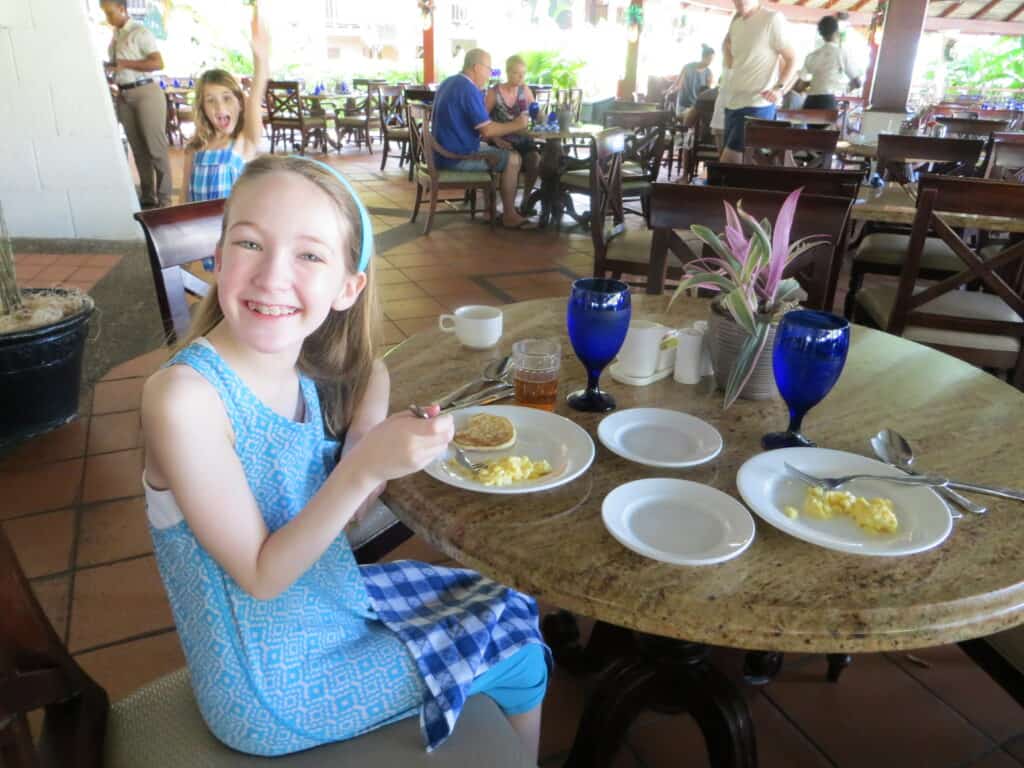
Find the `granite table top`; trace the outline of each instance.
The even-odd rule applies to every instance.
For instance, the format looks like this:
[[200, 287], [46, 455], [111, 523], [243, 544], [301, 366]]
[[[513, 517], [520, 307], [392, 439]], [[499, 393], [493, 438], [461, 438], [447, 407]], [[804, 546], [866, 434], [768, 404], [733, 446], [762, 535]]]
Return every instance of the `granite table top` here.
[[[895, 182], [887, 182], [884, 186], [876, 188], [862, 184], [850, 216], [855, 220], [911, 225], [916, 215], [916, 192], [915, 185], [906, 185]], [[978, 228], [992, 231], [1013, 232], [1017, 233], [1024, 232], [1024, 219], [1018, 218], [996, 217], [938, 211], [940, 216], [950, 227]]]
[[[821, 652], [865, 652], [933, 646], [989, 634], [1024, 622], [1024, 506], [988, 497], [989, 514], [958, 519], [948, 540], [934, 550], [902, 558], [859, 557], [832, 551], [792, 538], [754, 516], [757, 535], [743, 555], [715, 566], [683, 567], [649, 560], [624, 548], [606, 531], [601, 518], [602, 499], [617, 485], [644, 477], [677, 477], [711, 485], [739, 499], [735, 477], [740, 464], [761, 451], [760, 436], [786, 426], [787, 414], [783, 401], [739, 401], [726, 412], [709, 376], [696, 386], [676, 383], [671, 377], [646, 387], [629, 387], [602, 375], [602, 385], [617, 397], [619, 408], [657, 406], [685, 411], [713, 423], [725, 438], [723, 453], [706, 465], [684, 470], [651, 469], [611, 454], [596, 437], [600, 414], [575, 413], [564, 402], [565, 393], [584, 386], [585, 376], [565, 333], [565, 299], [546, 299], [505, 306], [504, 335], [496, 350], [474, 351], [461, 347], [452, 335], [429, 330], [404, 341], [387, 359], [392, 381], [392, 411], [436, 398], [469, 378], [522, 337], [556, 337], [563, 343], [562, 375], [556, 412], [580, 424], [593, 437], [597, 455], [591, 468], [575, 481], [545, 492], [506, 497], [465, 491], [440, 482], [422, 472], [391, 483], [383, 497], [401, 519], [436, 547], [465, 565], [562, 608], [643, 632], [744, 649]], [[822, 446], [870, 455], [868, 438], [882, 428], [893, 428], [908, 437], [925, 469], [983, 483], [1020, 486], [1024, 471], [1024, 393], [968, 364], [919, 344], [855, 325], [846, 369], [833, 392], [804, 419], [805, 432]], [[667, 314], [667, 296], [633, 295], [633, 315], [679, 327], [708, 316], [707, 302], [695, 299], [677, 302]]]

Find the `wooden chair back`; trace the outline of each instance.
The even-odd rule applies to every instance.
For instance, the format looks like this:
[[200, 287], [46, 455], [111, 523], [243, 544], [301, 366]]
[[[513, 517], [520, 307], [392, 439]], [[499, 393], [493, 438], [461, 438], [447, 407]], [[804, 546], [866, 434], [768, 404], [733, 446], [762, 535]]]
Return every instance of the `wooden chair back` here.
[[353, 78], [353, 86], [355, 89], [365, 91], [369, 95], [378, 86], [383, 85], [387, 85], [387, 80], [376, 78]]
[[168, 207], [144, 210], [133, 214], [144, 232], [162, 322], [167, 343], [172, 344], [187, 331], [191, 321], [187, 294], [201, 298], [209, 292], [209, 285], [182, 267], [213, 255], [220, 237], [225, 199], [218, 199]]
[[708, 185], [780, 191], [787, 192], [802, 187], [807, 194], [856, 198], [862, 178], [860, 170], [838, 170], [799, 168], [787, 169], [783, 174], [771, 166], [725, 163], [711, 161], [706, 164]]
[[[407, 122], [410, 133], [410, 148], [413, 168], [418, 164], [425, 166], [432, 177], [437, 175], [436, 159], [433, 150], [433, 138], [430, 132], [430, 123], [432, 119], [432, 105], [419, 102], [406, 102]], [[428, 135], [430, 143], [428, 147], [426, 143]]]
[[[1018, 316], [1024, 319], [1024, 241], [1018, 241], [994, 257], [984, 259], [953, 229], [941, 218], [944, 212], [975, 214], [981, 217], [1024, 219], [1024, 185], [985, 179], [954, 178], [927, 174], [919, 179], [917, 207], [907, 254], [901, 274], [895, 302], [886, 331], [900, 336], [909, 324], [946, 330], [1016, 337], [1020, 348], [1013, 360], [1004, 360], [1008, 353], [979, 350], [971, 361], [978, 365], [1015, 370], [1014, 384], [1024, 388], [1024, 322], [933, 314], [921, 309], [924, 305], [945, 294], [963, 289], [968, 283], [980, 284], [983, 290], [1000, 298]], [[964, 263], [963, 271], [915, 292], [925, 240], [932, 231], [946, 243]], [[977, 229], [998, 231], [999, 224], [978, 227]], [[966, 358], [962, 351], [945, 350]]]
[[404, 90], [401, 86], [377, 85], [376, 90], [376, 99], [379, 118], [382, 129], [386, 132], [388, 128], [404, 128], [406, 119]]
[[1006, 131], [1010, 124], [1010, 120], [982, 119], [939, 116], [935, 118], [937, 124], [945, 127], [945, 136], [952, 138], [979, 138], [988, 139], [994, 132]]
[[270, 80], [268, 84], [265, 98], [270, 125], [284, 125], [290, 127], [300, 126], [303, 122], [303, 112], [300, 85], [298, 81], [282, 81]]
[[[109, 703], [106, 692], [82, 670], [69, 654], [33, 594], [4, 530], [0, 526], [0, 764], [7, 768], [101, 768], [103, 746]], [[26, 715], [41, 708], [45, 712], [39, 744], [34, 745]]]
[[555, 94], [555, 100], [557, 109], [569, 109], [572, 114], [574, 122], [580, 122], [582, 113], [583, 95], [582, 89], [576, 88], [570, 88], [568, 89], [559, 89]]
[[840, 109], [793, 109], [789, 110], [777, 110], [776, 119], [794, 124], [813, 125], [828, 125], [839, 129], [841, 113]]
[[405, 102], [416, 101], [431, 104], [436, 94], [434, 90], [424, 86], [413, 86], [404, 88], [404, 98]]
[[552, 86], [546, 85], [530, 85], [531, 90], [538, 105], [540, 115], [546, 119], [546, 115], [552, 110], [553, 90]]
[[[667, 268], [667, 249], [672, 231], [689, 230], [693, 224], [701, 224], [721, 234], [726, 226], [724, 203], [742, 204], [744, 210], [759, 220], [766, 217], [773, 223], [788, 193], [782, 191], [656, 183], [652, 187], [650, 207], [650, 226], [655, 232], [652, 246], [651, 275]], [[796, 278], [808, 295], [805, 306], [812, 308], [830, 310], [833, 301], [828, 290], [837, 283], [832, 273], [838, 273], [841, 265], [843, 236], [846, 230], [853, 203], [852, 198], [801, 194], [791, 230], [791, 241], [819, 234], [828, 238], [828, 242], [805, 252], [787, 266], [784, 275]]]
[[799, 167], [812, 167], [831, 168], [840, 132], [832, 130], [816, 130], [787, 127], [765, 126], [749, 121], [745, 126], [744, 150], [744, 163], [752, 163], [774, 165], [798, 166], [793, 152], [812, 152], [812, 159], [805, 165]]
[[884, 178], [896, 181], [908, 181], [907, 165], [911, 163], [928, 163], [933, 171], [946, 175], [969, 176], [976, 174], [976, 167], [984, 149], [985, 142], [977, 139], [961, 138], [942, 138], [908, 135], [880, 134], [878, 138], [877, 160], [879, 169]]
[[604, 276], [607, 266], [608, 242], [624, 230], [624, 215], [621, 184], [622, 165], [628, 132], [620, 128], [611, 128], [596, 135], [591, 146], [590, 163], [590, 198], [591, 204], [590, 229], [595, 255], [594, 275]]

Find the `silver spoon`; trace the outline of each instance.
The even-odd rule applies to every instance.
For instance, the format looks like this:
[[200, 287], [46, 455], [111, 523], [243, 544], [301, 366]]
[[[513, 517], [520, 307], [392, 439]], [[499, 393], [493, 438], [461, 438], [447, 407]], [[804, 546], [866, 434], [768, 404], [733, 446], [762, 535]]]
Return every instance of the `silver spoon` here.
[[444, 408], [464, 397], [468, 393], [485, 385], [492, 384], [507, 383], [507, 376], [511, 367], [512, 359], [510, 354], [490, 362], [484, 369], [480, 377], [461, 386], [438, 400], [438, 404]]
[[[877, 433], [870, 441], [876, 456], [887, 463], [900, 468], [912, 475], [920, 475], [911, 466], [914, 460], [914, 455], [910, 445], [903, 436], [893, 430], [885, 429]], [[935, 489], [942, 497], [969, 512], [980, 515], [987, 513], [987, 508], [977, 503], [957, 492], [947, 487]]]

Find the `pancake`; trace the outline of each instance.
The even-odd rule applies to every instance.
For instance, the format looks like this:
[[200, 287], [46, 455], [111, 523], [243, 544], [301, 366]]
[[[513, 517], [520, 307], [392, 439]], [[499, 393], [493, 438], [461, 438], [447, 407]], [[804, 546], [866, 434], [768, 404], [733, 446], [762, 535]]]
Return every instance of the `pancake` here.
[[513, 446], [516, 440], [516, 429], [511, 420], [505, 417], [484, 413], [480, 413], [472, 416], [455, 435], [453, 441], [456, 445], [465, 450], [482, 451], [491, 451], [500, 450]]

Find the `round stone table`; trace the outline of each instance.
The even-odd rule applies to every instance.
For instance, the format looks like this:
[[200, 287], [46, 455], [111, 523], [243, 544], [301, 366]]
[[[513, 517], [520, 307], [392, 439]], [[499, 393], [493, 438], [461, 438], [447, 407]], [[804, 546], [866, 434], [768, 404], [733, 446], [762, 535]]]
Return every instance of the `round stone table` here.
[[[1024, 622], [1024, 505], [987, 496], [988, 515], [959, 518], [945, 544], [928, 552], [901, 558], [861, 557], [828, 550], [790, 537], [755, 517], [756, 537], [746, 553], [726, 563], [705, 567], [682, 567], [651, 561], [624, 548], [603, 528], [601, 502], [616, 485], [644, 477], [677, 477], [707, 484], [739, 498], [735, 480], [740, 465], [761, 450], [760, 436], [785, 427], [788, 415], [783, 401], [738, 401], [726, 412], [709, 376], [699, 385], [679, 385], [671, 377], [644, 388], [618, 384], [605, 371], [601, 385], [614, 394], [619, 407], [656, 406], [684, 411], [714, 424], [724, 437], [723, 453], [706, 465], [678, 471], [645, 467], [611, 454], [596, 437], [601, 414], [577, 413], [564, 405], [565, 394], [585, 384], [584, 368], [575, 357], [565, 329], [565, 298], [525, 302], [504, 307], [504, 336], [497, 349], [480, 353], [461, 347], [453, 335], [430, 330], [406, 340], [386, 359], [392, 382], [391, 410], [431, 401], [465, 381], [516, 340], [528, 337], [560, 338], [563, 352], [558, 411], [586, 429], [596, 443], [595, 463], [579, 479], [549, 492], [508, 496], [462, 491], [421, 473], [390, 483], [384, 498], [400, 518], [433, 545], [469, 567], [563, 609], [654, 636], [765, 652], [799, 651], [838, 654], [928, 647], [990, 634]], [[894, 428], [911, 442], [921, 468], [969, 481], [1014, 486], [1024, 478], [1024, 393], [957, 359], [891, 335], [855, 325], [847, 365], [833, 392], [804, 418], [804, 432], [823, 447], [872, 455], [868, 439], [882, 428]], [[707, 317], [706, 301], [680, 300], [667, 312], [668, 296], [633, 295], [633, 315], [679, 327]], [[748, 765], [741, 756], [712, 764]]]

